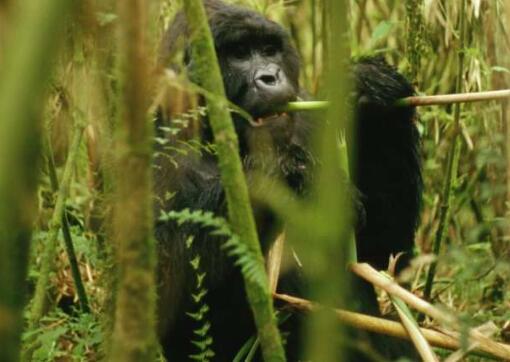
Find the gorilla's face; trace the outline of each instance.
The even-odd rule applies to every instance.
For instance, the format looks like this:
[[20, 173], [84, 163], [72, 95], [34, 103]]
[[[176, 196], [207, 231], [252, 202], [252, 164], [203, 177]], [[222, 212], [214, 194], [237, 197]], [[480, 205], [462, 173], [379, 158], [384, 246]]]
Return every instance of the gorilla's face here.
[[290, 101], [295, 100], [298, 92], [299, 60], [287, 34], [279, 25], [266, 19], [254, 12], [243, 8], [231, 7], [227, 9], [221, 9], [213, 13], [210, 20], [227, 96], [234, 103], [248, 112], [256, 119], [267, 118], [273, 116], [277, 110]]
[[220, 62], [228, 99], [247, 111], [255, 118], [268, 116], [275, 110], [296, 98], [297, 90], [296, 80], [289, 77], [289, 71], [285, 65], [282, 45], [282, 41], [276, 37], [262, 38], [253, 36], [225, 44], [219, 51], [221, 58]]
[[[296, 50], [292, 45], [289, 35], [281, 26], [256, 12], [239, 6], [228, 5], [219, 0], [204, 0], [227, 96], [230, 101], [250, 114], [254, 120], [248, 120], [237, 112], [232, 113], [242, 156], [253, 154], [255, 148], [260, 149], [262, 153], [295, 144], [297, 138], [304, 138], [304, 134], [308, 132], [311, 126], [304, 122], [297, 122], [297, 113], [286, 114], [281, 112], [282, 107], [290, 101], [296, 100], [300, 91], [299, 82], [300, 61]], [[166, 35], [163, 59], [177, 50], [179, 37], [190, 35], [185, 33], [186, 25], [185, 18], [181, 12]], [[188, 47], [184, 52], [184, 62], [187, 66], [191, 80], [200, 82], [194, 78], [193, 61]], [[212, 142], [213, 136], [208, 122], [204, 122], [201, 136], [204, 142]]]

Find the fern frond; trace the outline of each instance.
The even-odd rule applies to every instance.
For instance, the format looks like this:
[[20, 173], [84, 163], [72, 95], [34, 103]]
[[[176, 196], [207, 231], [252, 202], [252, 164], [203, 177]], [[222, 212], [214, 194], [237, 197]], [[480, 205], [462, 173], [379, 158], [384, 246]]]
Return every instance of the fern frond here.
[[184, 209], [179, 211], [162, 212], [159, 218], [160, 221], [168, 221], [173, 220], [179, 225], [186, 223], [193, 223], [205, 228], [211, 228], [210, 234], [227, 238], [221, 247], [225, 251], [227, 255], [234, 258], [234, 265], [239, 267], [244, 277], [250, 282], [255, 283], [262, 287], [265, 285], [266, 272], [257, 259], [254, 252], [247, 247], [231, 229], [229, 224], [224, 218], [216, 216], [210, 211]]

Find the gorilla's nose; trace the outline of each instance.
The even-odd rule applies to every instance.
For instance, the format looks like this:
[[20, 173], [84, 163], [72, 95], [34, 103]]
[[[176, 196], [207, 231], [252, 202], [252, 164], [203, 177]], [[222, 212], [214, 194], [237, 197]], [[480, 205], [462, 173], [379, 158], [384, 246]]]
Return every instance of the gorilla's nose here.
[[281, 83], [280, 74], [280, 68], [276, 67], [268, 67], [270, 68], [260, 69], [255, 72], [254, 80], [257, 87], [262, 90], [274, 91]]
[[257, 89], [260, 100], [267, 104], [263, 105], [272, 108], [279, 106], [288, 102], [295, 98], [295, 92], [288, 80], [283, 70], [278, 65], [270, 65], [255, 71], [254, 78], [255, 88]]

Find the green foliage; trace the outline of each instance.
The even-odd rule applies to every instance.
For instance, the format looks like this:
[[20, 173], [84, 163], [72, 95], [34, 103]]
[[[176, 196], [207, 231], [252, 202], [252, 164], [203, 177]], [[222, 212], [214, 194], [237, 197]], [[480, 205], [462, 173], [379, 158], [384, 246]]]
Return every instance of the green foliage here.
[[57, 310], [51, 313], [42, 319], [41, 326], [33, 330], [25, 332], [23, 336], [23, 340], [27, 349], [33, 348], [32, 362], [43, 362], [52, 361], [62, 358], [72, 361], [95, 360], [98, 358], [97, 351], [99, 346], [103, 339], [103, 335], [98, 320], [93, 315], [84, 313], [71, 316]]
[[164, 221], [175, 220], [178, 224], [189, 223], [196, 224], [204, 228], [211, 228], [210, 235], [225, 237], [226, 241], [223, 243], [222, 248], [229, 256], [234, 258], [234, 264], [238, 266], [246, 279], [262, 287], [265, 285], [266, 272], [255, 256], [253, 251], [250, 250], [246, 244], [241, 241], [237, 235], [233, 233], [228, 223], [224, 218], [216, 216], [211, 212], [200, 210], [193, 210], [186, 209], [178, 211], [172, 211], [165, 213], [163, 211], [159, 218], [160, 221]]
[[411, 79], [416, 79], [420, 70], [422, 56], [426, 48], [425, 33], [425, 28], [423, 14], [423, 8], [424, 0], [406, 0], [406, 23], [407, 21], [406, 32], [407, 36], [406, 43], [406, 48], [407, 58], [409, 65], [409, 69], [408, 74]]
[[[239, 151], [239, 142], [229, 109], [225, 107], [226, 95], [222, 76], [216, 55], [215, 47], [204, 4], [201, 0], [188, 0], [183, 3], [183, 11], [188, 21], [188, 30], [190, 34], [190, 55], [193, 60], [193, 78], [209, 93], [215, 95], [216, 99], [206, 98], [209, 114], [208, 118], [217, 149], [218, 167], [226, 201], [228, 218], [233, 230], [241, 237], [244, 244], [246, 253], [251, 253], [254, 264], [253, 269], [257, 271], [264, 267], [264, 258], [258, 238], [255, 221], [250, 202], [248, 189]], [[247, 263], [243, 261], [242, 271], [245, 278], [246, 294], [248, 302], [253, 313], [255, 324], [260, 338], [263, 358], [269, 361], [285, 361], [285, 355], [274, 316], [272, 299], [268, 289], [269, 283], [265, 273], [257, 273], [257, 282], [252, 282], [248, 274], [251, 270], [246, 270]]]
[[[95, 285], [91, 282], [97, 283], [101, 276], [100, 272], [103, 262], [99, 257], [96, 239], [89, 233], [84, 230], [83, 225], [71, 226], [71, 233], [77, 257], [84, 270], [89, 270], [92, 274], [92, 280], [88, 280], [87, 289], [95, 310], [93, 314], [81, 313], [74, 295], [67, 294], [75, 292], [67, 287], [73, 284], [69, 267], [62, 243], [59, 244], [55, 262], [57, 272], [52, 274], [52, 285], [56, 286], [51, 295], [58, 295], [57, 301], [64, 299], [69, 300], [73, 303], [69, 307], [72, 313], [68, 314], [58, 307], [52, 304], [50, 314], [43, 318], [39, 327], [26, 330], [23, 337], [25, 350], [33, 348], [32, 361], [52, 361], [59, 358], [69, 358], [73, 361], [81, 361], [85, 358], [93, 360], [101, 355], [100, 346], [104, 336], [101, 323], [97, 318], [100, 314], [97, 307], [104, 295], [100, 285]], [[32, 237], [32, 246], [28, 277], [31, 284], [36, 281], [40, 273], [40, 260], [41, 250], [45, 247], [49, 232], [39, 229]], [[79, 223], [84, 215], [78, 214], [73, 217], [74, 222]], [[26, 309], [24, 318], [28, 319], [30, 311]]]
[[173, 163], [176, 168], [180, 166], [173, 155], [187, 155], [191, 153], [199, 154], [203, 152], [215, 154], [216, 150], [214, 143], [202, 143], [198, 138], [193, 138], [186, 140], [179, 136], [188, 128], [194, 128], [207, 113], [207, 108], [199, 106], [172, 118], [171, 124], [161, 126], [157, 129], [163, 133], [153, 138], [158, 145], [160, 150], [155, 152], [154, 157], [164, 157], [168, 160]]
[[[192, 339], [190, 342], [198, 348], [198, 353], [189, 356], [190, 359], [203, 362], [207, 362], [211, 360], [215, 354], [211, 347], [213, 342], [213, 340], [209, 333], [211, 325], [207, 318], [207, 314], [209, 310], [209, 306], [205, 303], [204, 299], [208, 291], [207, 290], [204, 285], [204, 280], [206, 275], [202, 270], [200, 264], [200, 255], [195, 255], [193, 259], [189, 262], [195, 274], [196, 280], [195, 289], [191, 296], [196, 308], [196, 312], [187, 312], [186, 314], [200, 326], [192, 332], [196, 335], [196, 339]], [[191, 235], [186, 242], [187, 249], [191, 249], [194, 241], [193, 237]]]
[[370, 50], [374, 50], [374, 53], [378, 53], [384, 50], [377, 50], [376, 46], [382, 42], [386, 38], [389, 36], [395, 27], [394, 23], [390, 21], [383, 20], [375, 27], [367, 44], [366, 48]]
[[[263, 287], [265, 282], [266, 274], [265, 270], [261, 267], [253, 253], [244, 243], [240, 241], [238, 236], [233, 233], [227, 221], [223, 218], [216, 216], [211, 212], [199, 210], [191, 211], [188, 209], [178, 211], [162, 212], [159, 218], [160, 221], [167, 222], [172, 220], [181, 225], [185, 223], [192, 223], [208, 230], [211, 235], [223, 237], [226, 239], [223, 243], [222, 248], [226, 254], [234, 259], [234, 265], [238, 266], [246, 279]], [[210, 324], [207, 320], [208, 305], [202, 301], [207, 292], [203, 285], [205, 274], [201, 272], [200, 265], [200, 257], [196, 256], [189, 262], [195, 272], [196, 278], [195, 292], [192, 294], [193, 302], [197, 305], [197, 309], [194, 313], [188, 312], [187, 315], [201, 325], [201, 328], [194, 331], [198, 339], [191, 342], [200, 350], [197, 354], [190, 356], [191, 359], [201, 361], [208, 361], [214, 356], [214, 352], [210, 348], [213, 341], [208, 334], [210, 328]], [[187, 248], [190, 249], [194, 241], [191, 237], [187, 241]], [[249, 345], [253, 345], [253, 340]]]
[[[69, 26], [65, 51], [54, 64], [57, 68], [52, 77], [44, 122], [49, 125], [44, 131], [54, 145], [56, 159], [65, 160], [70, 137], [67, 125], [77, 121], [87, 122], [97, 132], [81, 148], [66, 209], [72, 224], [73, 241], [90, 299], [92, 315], [81, 314], [72, 304], [70, 315], [62, 312], [58, 301], [63, 297], [77, 303], [67, 261], [60, 242], [48, 296], [51, 301], [49, 313], [40, 326], [24, 331], [25, 347], [34, 347], [34, 361], [71, 360], [98, 360], [101, 356], [99, 342], [106, 333], [101, 331], [97, 318], [105, 322], [110, 311], [103, 305], [111, 285], [105, 286], [105, 280], [113, 274], [112, 262], [101, 255], [96, 230], [90, 224], [91, 205], [105, 201], [100, 210], [101, 215], [108, 215], [108, 199], [91, 180], [94, 173], [89, 167], [95, 141], [98, 146], [102, 172], [111, 173], [112, 123], [119, 80], [115, 69], [115, 48], [112, 43], [119, 17], [110, 1], [100, 2], [87, 2], [79, 22]], [[510, 266], [505, 248], [508, 244], [508, 205], [506, 177], [509, 168], [507, 124], [500, 102], [464, 104], [461, 119], [463, 151], [460, 156], [459, 175], [453, 187], [452, 218], [438, 261], [437, 277], [432, 294], [434, 302], [446, 304], [463, 316], [469, 316], [473, 326], [492, 319], [502, 329], [499, 338], [508, 341], [508, 329], [502, 328], [509, 319], [510, 287]], [[420, 93], [433, 95], [454, 92], [457, 65], [459, 1], [403, 1], [360, 0], [351, 2], [351, 51], [352, 55], [381, 54], [397, 67], [412, 76]], [[498, 0], [485, 2], [468, 1], [466, 59], [462, 86], [468, 92], [508, 87], [509, 72], [508, 50], [509, 19], [504, 12], [506, 4]], [[422, 141], [422, 159], [425, 179], [422, 218], [416, 239], [418, 257], [430, 253], [432, 241], [437, 231], [441, 186], [445, 177], [446, 154], [452, 140], [453, 116], [452, 107], [420, 107], [417, 122]], [[322, 53], [325, 48], [325, 36], [322, 21], [324, 1], [231, 0], [236, 3], [253, 7], [286, 26], [303, 59], [302, 85], [314, 96], [322, 86], [323, 68]], [[162, 219], [195, 224], [224, 239], [222, 246], [249, 281], [264, 286], [264, 271], [253, 252], [243, 244], [226, 220], [207, 212], [184, 210], [164, 215]], [[54, 207], [53, 196], [45, 176], [39, 179], [40, 199], [37, 222], [32, 238], [28, 283], [31, 287], [40, 274], [40, 258], [49, 239], [48, 222]], [[172, 119], [172, 123], [163, 129], [164, 135], [156, 140], [158, 146], [179, 154], [206, 152], [216, 153], [214, 146], [202, 144], [196, 140], [180, 141], [184, 127], [205, 115], [205, 108], [200, 107]], [[196, 273], [194, 300], [197, 308], [188, 315], [203, 324], [196, 330], [197, 360], [212, 359], [209, 350], [207, 311], [200, 258], [189, 260]], [[158, 39], [184, 1], [162, 0], [153, 4], [160, 9], [157, 19]], [[15, 160], [23, 159], [34, 142], [22, 148], [23, 152], [9, 154], [1, 160], [14, 163], [6, 175], [18, 175], [17, 165], [29, 165]], [[423, 287], [423, 265], [409, 269], [409, 283], [419, 295]], [[7, 202], [17, 192], [10, 186], [0, 202], [7, 207], [5, 215], [13, 215], [13, 205], [25, 205], [25, 202]], [[27, 110], [24, 98], [15, 97], [8, 105], [21, 104], [14, 108]], [[243, 359], [255, 349], [254, 337], [241, 355]], [[0, 33], [8, 27], [0, 4]], [[12, 121], [14, 112], [9, 111], [6, 125], [17, 127], [22, 123]], [[21, 186], [26, 177], [15, 177], [14, 187]], [[200, 95], [213, 97], [202, 89], [189, 89]], [[0, 58], [4, 60], [3, 39], [0, 35]], [[112, 180], [105, 177], [105, 189], [111, 188]], [[23, 219], [32, 213], [23, 208]], [[10, 97], [15, 88], [7, 86]], [[22, 87], [32, 94], [33, 87]], [[21, 84], [18, 76], [12, 84]], [[46, 82], [36, 81], [37, 88]], [[37, 72], [37, 76], [45, 76], [46, 72]], [[19, 290], [25, 290], [18, 281]]]

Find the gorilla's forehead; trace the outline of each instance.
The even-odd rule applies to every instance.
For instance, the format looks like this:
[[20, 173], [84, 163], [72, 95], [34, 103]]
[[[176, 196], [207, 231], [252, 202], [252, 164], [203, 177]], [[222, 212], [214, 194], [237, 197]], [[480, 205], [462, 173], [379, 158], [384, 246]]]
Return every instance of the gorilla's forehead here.
[[253, 11], [239, 7], [229, 7], [214, 11], [209, 16], [210, 25], [212, 30], [216, 46], [220, 47], [225, 44], [232, 43], [247, 39], [253, 40], [255, 38], [263, 40], [273, 39], [281, 41], [282, 43], [286, 41], [288, 37], [287, 33], [280, 25], [265, 18], [259, 14]]

